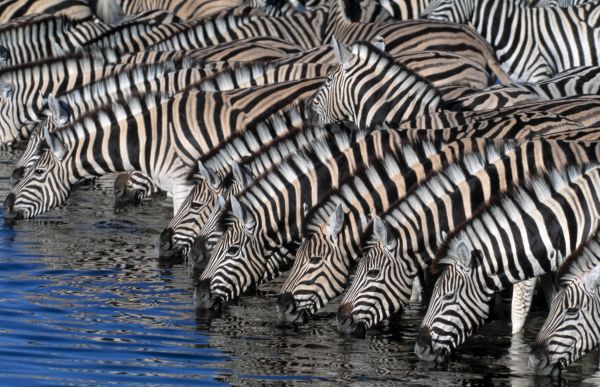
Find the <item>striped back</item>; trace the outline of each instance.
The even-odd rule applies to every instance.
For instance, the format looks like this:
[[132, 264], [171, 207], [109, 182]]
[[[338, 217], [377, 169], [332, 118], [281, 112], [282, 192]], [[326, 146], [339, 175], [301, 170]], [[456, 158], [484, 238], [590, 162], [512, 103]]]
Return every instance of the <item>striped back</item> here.
[[83, 0], [49, 0], [45, 1], [33, 0], [2, 0], [0, 3], [0, 22], [6, 22], [16, 18], [43, 13], [59, 15], [65, 15], [77, 19], [84, 19], [92, 17], [92, 11], [87, 1]]
[[584, 354], [594, 350], [600, 342], [600, 242], [597, 235], [589, 240], [581, 251], [574, 254], [565, 261], [557, 273], [561, 286], [561, 290], [553, 301], [548, 315], [535, 340], [529, 360], [529, 365], [537, 374], [552, 375], [559, 373]]
[[428, 310], [423, 322], [415, 350], [420, 358], [431, 361], [435, 358], [443, 359], [470, 336], [474, 330], [484, 322], [490, 312], [489, 303], [494, 294], [511, 284], [556, 270], [566, 257], [572, 254], [596, 233], [600, 215], [598, 191], [600, 187], [600, 167], [589, 167], [551, 173], [546, 177], [534, 180], [524, 188], [520, 188], [475, 218], [458, 233], [447, 240], [448, 249], [441, 248], [433, 264], [434, 269], [442, 265], [447, 266], [436, 283]]

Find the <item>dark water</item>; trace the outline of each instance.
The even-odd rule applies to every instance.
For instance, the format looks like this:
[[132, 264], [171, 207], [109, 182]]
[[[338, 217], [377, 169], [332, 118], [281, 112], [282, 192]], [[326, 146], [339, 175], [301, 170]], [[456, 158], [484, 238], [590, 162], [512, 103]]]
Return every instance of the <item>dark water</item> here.
[[[492, 323], [467, 342], [446, 369], [431, 369], [420, 363], [412, 352], [417, 328], [426, 308], [414, 304], [400, 320], [368, 333], [367, 339], [345, 338], [336, 333], [334, 316], [337, 304], [330, 305], [309, 324], [295, 328], [277, 325], [271, 295], [278, 291], [283, 279], [263, 287], [259, 295], [246, 297], [217, 317], [197, 316], [192, 307], [193, 280], [183, 266], [158, 267], [152, 242], [172, 216], [168, 200], [155, 201], [152, 205], [113, 214], [111, 193], [92, 187], [82, 187], [72, 197], [67, 206], [35, 221], [23, 221], [11, 226], [0, 224], [0, 385], [78, 385], [119, 384], [123, 385], [186, 384], [282, 384], [301, 383], [347, 385], [500, 385], [519, 386], [552, 385], [551, 379], [533, 377], [527, 366], [528, 348], [543, 320], [542, 312], [536, 309], [524, 336], [511, 337], [507, 320]], [[554, 385], [600, 385], [600, 373], [594, 373], [598, 354], [594, 352], [570, 367], [563, 380]], [[13, 164], [18, 155], [12, 152], [0, 153], [0, 201], [6, 196]]]

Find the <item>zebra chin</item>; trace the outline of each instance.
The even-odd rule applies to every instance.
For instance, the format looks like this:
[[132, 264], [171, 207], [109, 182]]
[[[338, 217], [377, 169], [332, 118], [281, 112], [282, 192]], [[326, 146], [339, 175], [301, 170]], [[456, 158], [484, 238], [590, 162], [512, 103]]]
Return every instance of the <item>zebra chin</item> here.
[[535, 345], [532, 350], [528, 360], [528, 365], [537, 375], [548, 376], [554, 376], [552, 377], [560, 376], [563, 368], [566, 368], [567, 363], [565, 359], [558, 359], [551, 360], [550, 355], [546, 350], [544, 345]]
[[421, 361], [435, 363], [446, 363], [450, 351], [448, 347], [439, 345], [439, 343], [434, 343], [432, 338], [430, 329], [424, 325], [419, 332], [415, 346], [414, 352]]
[[283, 323], [300, 324], [304, 324], [308, 322], [310, 315], [308, 309], [299, 309], [296, 301], [291, 293], [287, 292], [279, 295], [276, 305], [277, 316], [279, 321]]

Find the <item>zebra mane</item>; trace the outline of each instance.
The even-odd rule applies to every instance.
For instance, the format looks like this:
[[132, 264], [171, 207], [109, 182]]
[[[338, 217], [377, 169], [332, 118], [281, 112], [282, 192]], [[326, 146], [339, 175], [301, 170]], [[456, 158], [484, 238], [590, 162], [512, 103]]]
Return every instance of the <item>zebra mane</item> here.
[[365, 174], [366, 179], [373, 183], [382, 179], [392, 179], [401, 172], [400, 166], [407, 167], [419, 162], [420, 159], [415, 148], [420, 148], [418, 153], [424, 153], [428, 158], [433, 154], [437, 153], [437, 149], [429, 142], [414, 144], [408, 144], [403, 146], [396, 156], [388, 155], [383, 159], [383, 164], [385, 175], [380, 177], [376, 170], [371, 166], [355, 175], [355, 178], [341, 186], [339, 190], [321, 202], [323, 203], [313, 208], [306, 214], [306, 219], [311, 219], [306, 223], [305, 230], [305, 234], [309, 234], [315, 230], [319, 230], [321, 225], [328, 222], [332, 211], [338, 203], [351, 200], [355, 196], [354, 191], [348, 186], [352, 185], [357, 187], [359, 192], [367, 196], [370, 194], [360, 178]]
[[597, 233], [599, 228], [598, 226], [595, 235], [591, 237], [588, 241], [577, 248], [570, 256], [565, 259], [558, 269], [555, 275], [555, 284], [560, 287], [565, 286], [572, 282], [581, 280], [585, 274], [600, 264], [600, 237]]
[[[276, 69], [278, 66], [272, 63], [251, 62], [249, 63], [237, 63], [230, 68], [205, 78], [189, 86], [191, 88], [200, 88], [204, 91], [214, 91], [221, 90], [225, 88], [230, 89], [234, 89], [237, 84], [250, 82], [257, 74], [263, 75], [272, 70]], [[215, 84], [218, 88], [214, 88]]]
[[455, 246], [459, 241], [468, 239], [468, 230], [471, 226], [479, 231], [492, 229], [498, 219], [509, 218], [518, 218], [524, 213], [530, 213], [537, 208], [536, 202], [545, 202], [556, 192], [560, 192], [571, 183], [597, 167], [593, 165], [582, 167], [571, 167], [559, 169], [552, 169], [511, 192], [500, 196], [493, 204], [476, 213], [466, 222], [466, 226], [448, 234], [439, 246], [435, 257], [430, 267], [433, 273], [439, 272], [449, 256], [456, 256]]
[[17, 64], [5, 67], [0, 69], [0, 77], [10, 76], [20, 72], [28, 71], [30, 72], [37, 68], [42, 68], [47, 67], [50, 74], [56, 73], [59, 68], [66, 66], [69, 70], [78, 71], [79, 67], [82, 67], [84, 71], [92, 68], [92, 64], [106, 64], [106, 62], [102, 56], [97, 54], [103, 50], [94, 48], [96, 49], [88, 49], [84, 51], [77, 50], [69, 52], [67, 55], [59, 57], [51, 57], [22, 64]]
[[117, 121], [124, 120], [131, 116], [158, 105], [158, 104], [167, 97], [162, 93], [137, 94], [131, 95], [124, 98], [99, 107], [95, 110], [87, 112], [76, 120], [60, 129], [57, 133], [65, 140], [74, 136], [75, 141], [85, 137], [88, 131], [87, 128], [95, 128], [97, 120], [102, 126], [110, 124], [110, 117], [115, 116]]
[[121, 87], [125, 84], [137, 84], [146, 79], [152, 79], [166, 74], [169, 70], [169, 65], [167, 62], [167, 66], [153, 64], [136, 66], [136, 67], [90, 84], [74, 90], [59, 97], [59, 100], [65, 102], [69, 106], [76, 106], [84, 101], [99, 101], [119, 92]]
[[[398, 74], [405, 73], [413, 77], [423, 84], [427, 86], [430, 91], [435, 93], [439, 100], [442, 101], [442, 92], [428, 79], [423, 77], [386, 52], [381, 50], [374, 46], [371, 42], [362, 41], [354, 43], [350, 47], [352, 53], [357, 56], [363, 61], [371, 65], [376, 65], [380, 68], [384, 68], [386, 72], [379, 72], [385, 76], [390, 76], [394, 78], [398, 76]], [[397, 67], [396, 71], [392, 70]]]
[[0, 27], [0, 33], [8, 32], [17, 29], [23, 29], [46, 23], [54, 23], [60, 26], [64, 30], [70, 29], [73, 25], [77, 24], [77, 20], [72, 19], [65, 15], [39, 14], [30, 17], [25, 17], [10, 21], [11, 22], [3, 23]]
[[[307, 109], [304, 103], [294, 102], [269, 116], [263, 121], [253, 123], [243, 130], [235, 132], [225, 143], [210, 150], [203, 158], [205, 160], [211, 160], [210, 166], [224, 166], [230, 164], [231, 157], [227, 157], [233, 153], [238, 154], [239, 152], [235, 145], [237, 141], [244, 139], [249, 143], [252, 148], [258, 149], [254, 154], [258, 155], [268, 150], [276, 142], [289, 138], [289, 136], [297, 134], [297, 130], [292, 130], [287, 134], [283, 136], [277, 135], [273, 138], [271, 133], [274, 132], [279, 134], [283, 133], [291, 127], [302, 129], [306, 127], [306, 119]], [[241, 158], [240, 162], [244, 162], [255, 157], [249, 154]]]

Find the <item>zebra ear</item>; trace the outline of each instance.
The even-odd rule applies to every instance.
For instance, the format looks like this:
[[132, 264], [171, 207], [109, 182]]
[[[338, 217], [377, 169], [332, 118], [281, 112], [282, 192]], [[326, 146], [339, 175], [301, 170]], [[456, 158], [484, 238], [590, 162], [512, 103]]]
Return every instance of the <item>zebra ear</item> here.
[[234, 179], [240, 183], [243, 187], [247, 187], [250, 185], [252, 181], [252, 177], [250, 173], [244, 168], [240, 167], [240, 166], [237, 162], [233, 162], [232, 167], [232, 172]]
[[472, 254], [472, 246], [468, 242], [464, 240], [460, 240], [456, 245], [455, 250], [456, 248], [456, 257], [461, 265], [465, 267], [470, 267], [472, 259], [471, 260]]
[[11, 98], [14, 90], [13, 84], [2, 80], [0, 80], [0, 97], [7, 99]]
[[202, 162], [203, 161], [198, 160], [198, 172], [201, 178], [205, 179], [209, 184], [212, 188], [217, 189], [221, 186], [221, 181], [219, 177], [212, 171], [207, 168]]
[[256, 223], [251, 214], [242, 207], [241, 203], [232, 195], [231, 202], [231, 206], [233, 214], [240, 222], [242, 222], [247, 229], [253, 229]]
[[383, 37], [378, 35], [372, 41], [373, 46], [380, 50], [381, 51], [385, 52], [385, 42]]
[[598, 265], [587, 274], [586, 275], [584, 279], [584, 284], [590, 289], [600, 289], [600, 265]]
[[386, 223], [378, 216], [373, 216], [373, 225], [374, 237], [381, 243], [390, 251], [396, 247], [397, 243], [395, 239], [389, 234]]
[[66, 149], [64, 145], [59, 138], [57, 138], [49, 132], [48, 126], [44, 126], [44, 137], [50, 149], [55, 157], [59, 160], [63, 160], [66, 153]]
[[337, 62], [343, 66], [348, 64], [352, 57], [352, 53], [341, 43], [337, 42], [337, 41], [334, 36], [333, 38], [332, 36], [332, 43], [334, 50], [334, 52]]
[[225, 210], [226, 208], [226, 201], [223, 195], [221, 194], [219, 194], [218, 197], [218, 203], [219, 207], [221, 210]]
[[66, 125], [69, 121], [69, 113], [59, 101], [55, 98], [53, 94], [48, 94], [48, 106], [53, 117], [55, 117], [57, 121], [60, 125]]
[[341, 202], [336, 207], [329, 219], [329, 224], [328, 235], [336, 239], [343, 226], [345, 216]]

